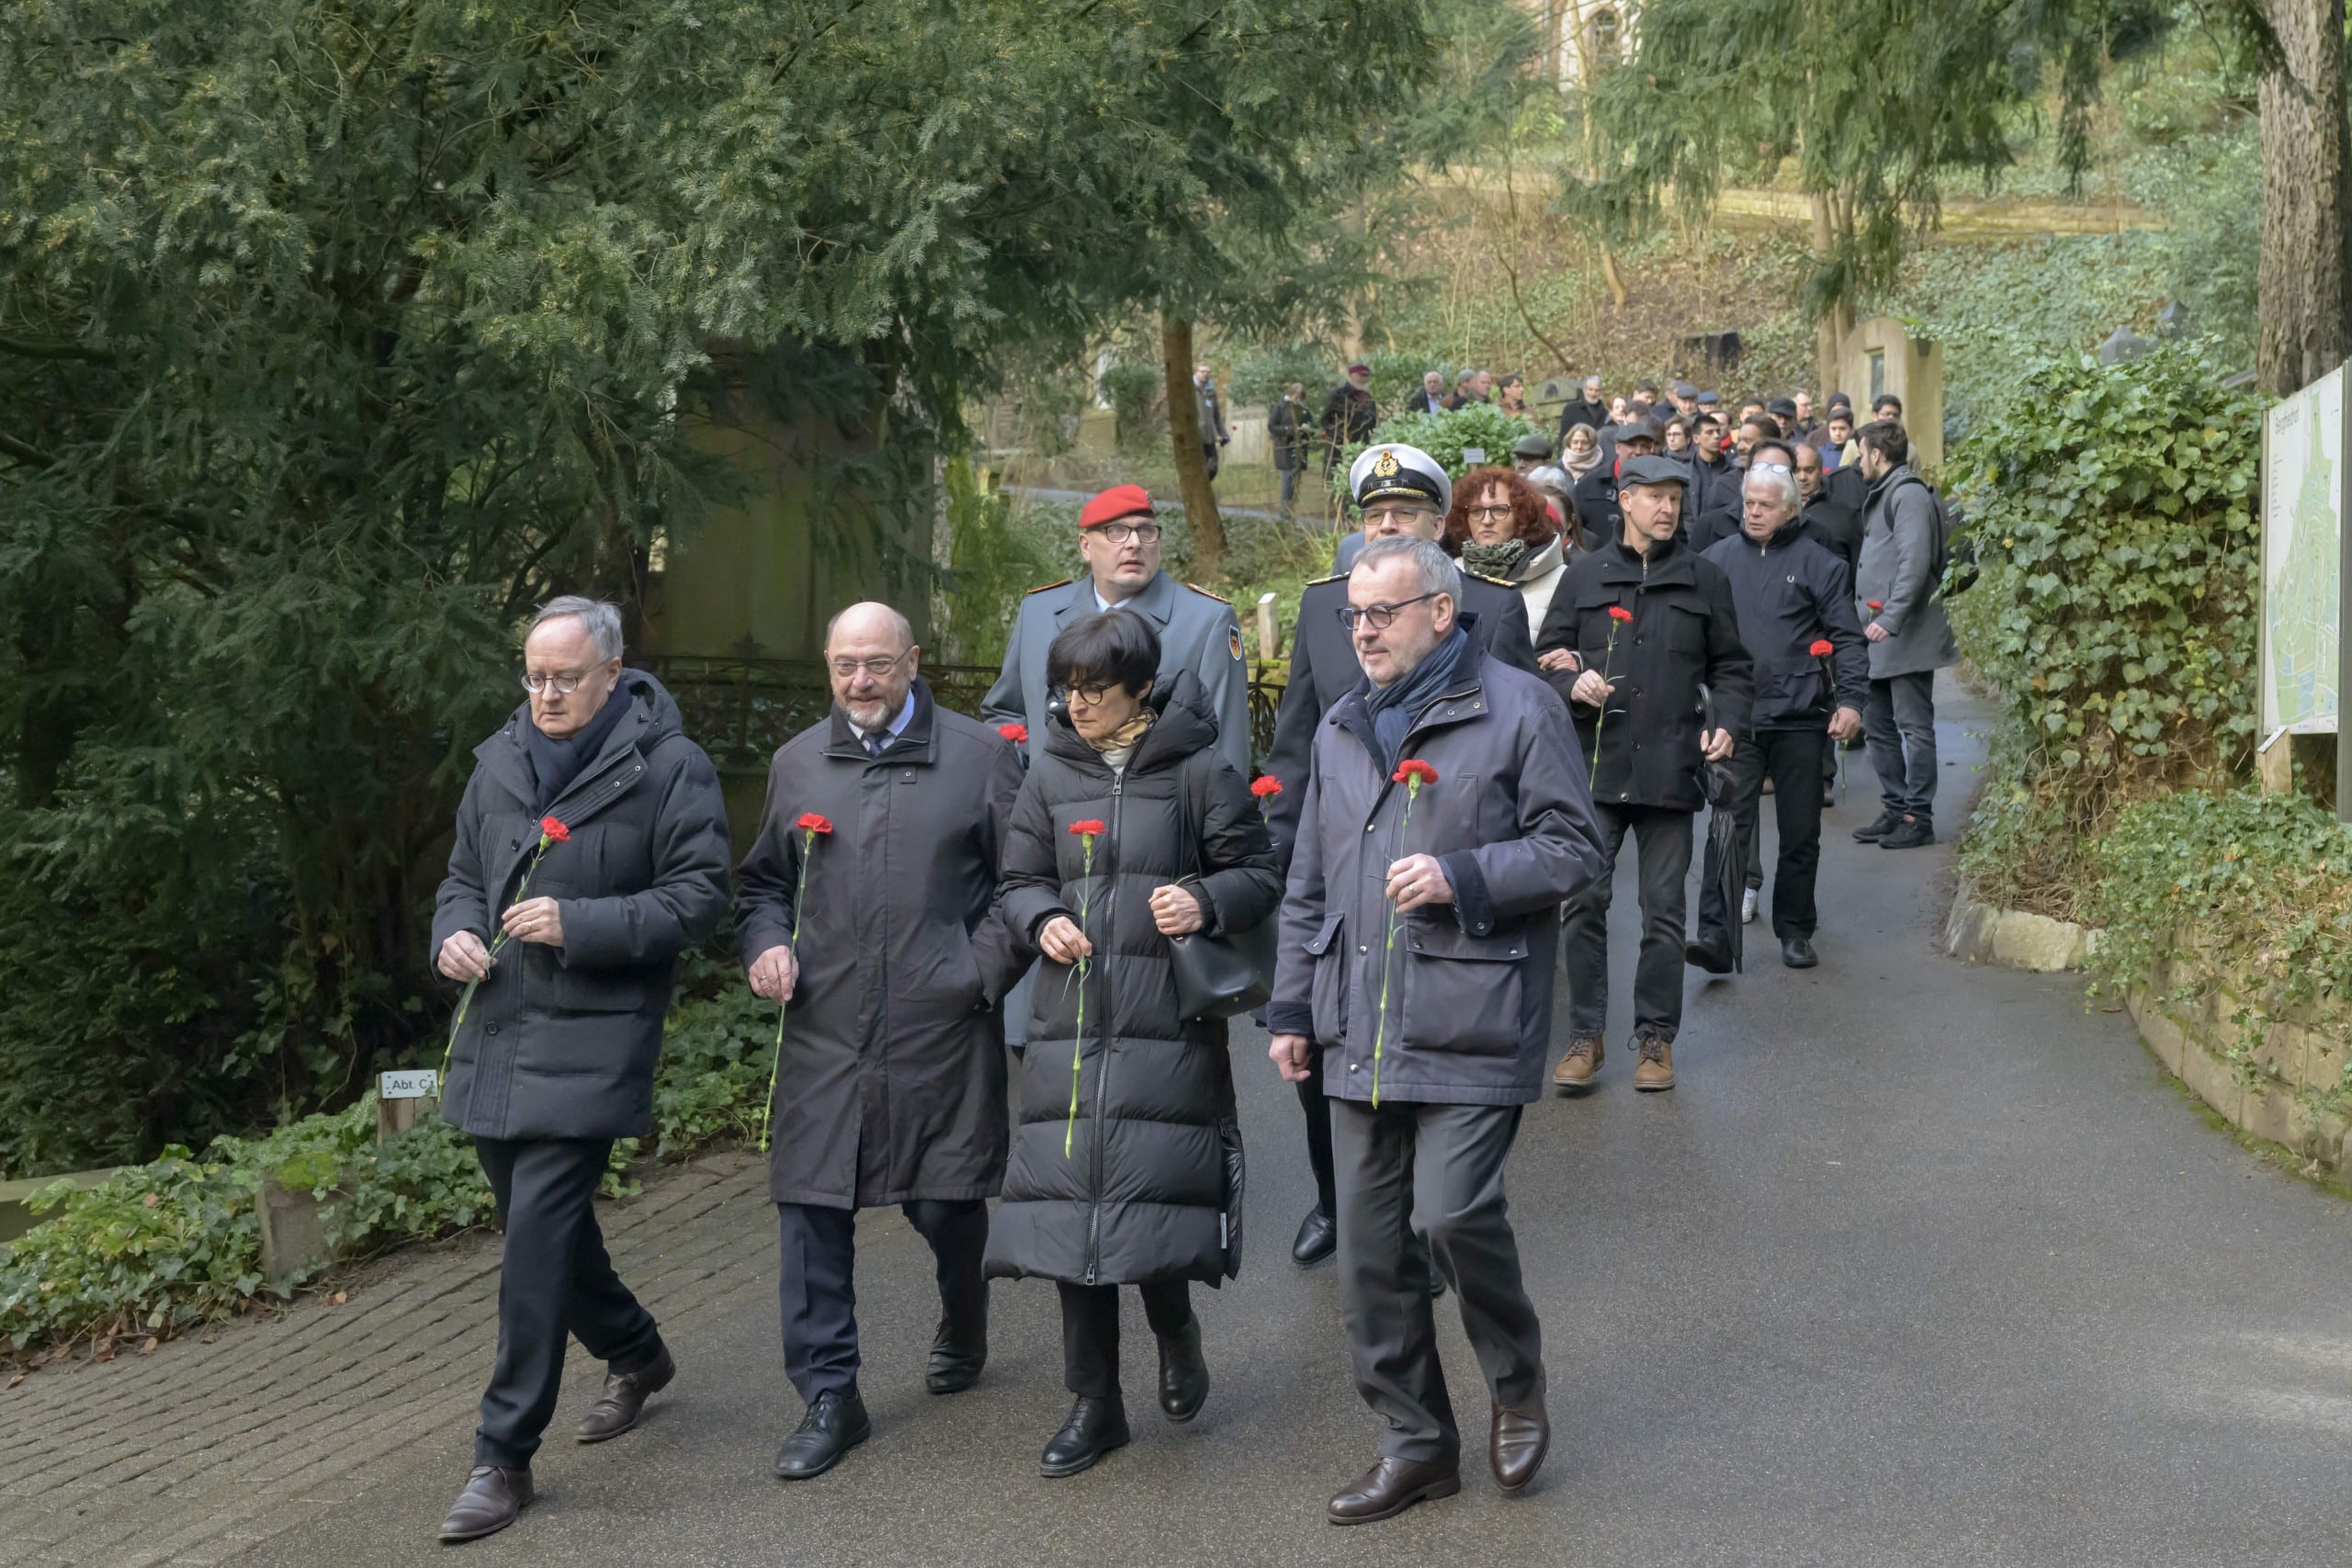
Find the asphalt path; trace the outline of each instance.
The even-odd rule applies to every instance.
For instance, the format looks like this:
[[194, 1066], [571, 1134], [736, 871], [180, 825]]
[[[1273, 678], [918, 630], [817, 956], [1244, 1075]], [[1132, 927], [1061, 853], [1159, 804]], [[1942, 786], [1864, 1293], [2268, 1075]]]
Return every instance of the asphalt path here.
[[[800, 1408], [783, 1377], [772, 1308], [746, 1308], [675, 1346], [684, 1371], [638, 1433], [593, 1449], [562, 1438], [594, 1384], [579, 1357], [537, 1475], [543, 1498], [505, 1535], [463, 1548], [468, 1562], [685, 1564], [950, 1562], [1040, 1568], [1159, 1563], [1994, 1564], [2308, 1564], [2340, 1562], [2352, 1513], [2352, 1211], [2209, 1129], [2117, 1014], [2086, 1010], [2080, 981], [1955, 964], [1936, 952], [1951, 851], [1879, 852], [1848, 837], [1876, 807], [1858, 753], [1853, 794], [1828, 816], [1817, 970], [1786, 971], [1759, 923], [1746, 976], [1691, 985], [1672, 1093], [1636, 1097], [1625, 1052], [1634, 898], [1629, 849], [1614, 909], [1618, 1006], [1599, 1090], [1530, 1107], [1510, 1171], [1513, 1220], [1544, 1325], [1555, 1446], [1534, 1489], [1508, 1500], [1483, 1468], [1487, 1402], [1454, 1314], [1440, 1303], [1445, 1360], [1467, 1437], [1463, 1494], [1374, 1528], [1330, 1529], [1322, 1505], [1374, 1455], [1376, 1424], [1353, 1393], [1329, 1269], [1295, 1269], [1285, 1245], [1310, 1196], [1295, 1102], [1245, 1023], [1233, 1042], [1250, 1152], [1249, 1262], [1238, 1283], [1198, 1294], [1215, 1387], [1202, 1417], [1180, 1429], [1157, 1416], [1150, 1337], [1130, 1296], [1125, 1376], [1135, 1443], [1079, 1478], [1041, 1480], [1035, 1456], [1064, 1414], [1053, 1288], [1040, 1281], [996, 1287], [990, 1364], [972, 1392], [932, 1399], [921, 1382], [935, 1308], [926, 1249], [893, 1212], [864, 1219], [858, 1284], [874, 1438], [825, 1478], [787, 1486], [767, 1468]], [[240, 1561], [307, 1567], [441, 1561], [431, 1532], [464, 1475], [469, 1412], [455, 1408], [447, 1438], [396, 1455], [354, 1500]], [[1971, 785], [1970, 708], [1946, 687], [1947, 834]]]

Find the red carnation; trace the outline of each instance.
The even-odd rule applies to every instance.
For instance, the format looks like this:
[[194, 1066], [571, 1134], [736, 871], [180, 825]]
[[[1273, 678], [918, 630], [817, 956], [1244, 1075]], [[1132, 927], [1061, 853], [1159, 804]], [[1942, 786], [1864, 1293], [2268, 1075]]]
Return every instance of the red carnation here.
[[571, 836], [568, 827], [555, 817], [548, 816], [542, 818], [541, 827], [543, 838], [555, 842], [568, 841]]
[[1067, 830], [1073, 835], [1091, 836], [1102, 834], [1105, 830], [1105, 824], [1101, 819], [1083, 819], [1073, 821]]
[[1608, 610], [1608, 615], [1611, 619], [1623, 623], [1631, 623], [1634, 618], [1631, 611], [1621, 605], [1611, 605]]
[[1401, 761], [1392, 776], [1392, 782], [1430, 784], [1438, 781], [1439, 774], [1432, 765], [1419, 759], [1408, 759]]
[[1828, 639], [1817, 639], [1810, 646], [1809, 652], [1814, 657], [1826, 657], [1834, 653], [1834, 646]]
[[1270, 797], [1282, 792], [1283, 787], [1278, 778], [1272, 775], [1261, 775], [1250, 784], [1250, 793], [1261, 799]]
[[1010, 742], [1016, 744], [1025, 744], [1029, 739], [1029, 732], [1025, 726], [1019, 723], [1007, 723], [998, 727], [998, 733]]
[[1874, 612], [1883, 611], [1884, 607], [1883, 602], [1873, 600], [1866, 602], [1868, 608]]
[[833, 826], [827, 818], [816, 813], [802, 813], [796, 823], [796, 829], [806, 832], [830, 834], [834, 830]]

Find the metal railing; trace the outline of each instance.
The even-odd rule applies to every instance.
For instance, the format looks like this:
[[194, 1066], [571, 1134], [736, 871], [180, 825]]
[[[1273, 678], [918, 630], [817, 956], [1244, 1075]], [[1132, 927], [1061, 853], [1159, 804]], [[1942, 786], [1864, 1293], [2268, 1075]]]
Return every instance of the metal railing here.
[[[775, 749], [793, 735], [825, 717], [832, 703], [827, 670], [821, 661], [749, 658], [660, 655], [642, 661], [679, 702], [688, 735], [703, 747], [721, 772], [763, 773]], [[924, 664], [922, 673], [938, 704], [977, 718], [986, 694], [1001, 672], [994, 667]], [[1253, 756], [1262, 759], [1272, 748], [1274, 722], [1288, 672], [1284, 662], [1260, 660], [1250, 664], [1250, 711]]]

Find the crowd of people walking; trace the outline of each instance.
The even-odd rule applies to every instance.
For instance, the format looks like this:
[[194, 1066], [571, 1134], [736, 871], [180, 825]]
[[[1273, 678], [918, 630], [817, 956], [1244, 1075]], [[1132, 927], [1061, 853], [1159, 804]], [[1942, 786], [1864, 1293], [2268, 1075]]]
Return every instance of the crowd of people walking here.
[[[1739, 967], [1765, 793], [1779, 829], [1770, 918], [1787, 965], [1816, 964], [1815, 877], [1826, 788], [1842, 745], [1866, 735], [1884, 810], [1857, 836], [1894, 849], [1934, 841], [1933, 671], [1956, 657], [1939, 598], [1950, 511], [1911, 468], [1898, 405], [1859, 426], [1838, 397], [1816, 426], [1804, 393], [1737, 409], [1686, 383], [1615, 400], [1589, 378], [1556, 423], [1458, 477], [1412, 446], [1363, 444], [1345, 477], [1357, 520], [1333, 575], [1305, 589], [1271, 750], [1253, 777], [1241, 629], [1226, 601], [1167, 575], [1155, 503], [1140, 486], [1105, 490], [1079, 516], [1080, 575], [1023, 598], [997, 682], [974, 717], [938, 705], [908, 616], [886, 604], [849, 605], [825, 631], [831, 711], [775, 751], [755, 839], [732, 876], [734, 935], [749, 988], [778, 1009], [765, 1146], [777, 1219], [782, 1360], [805, 1408], [773, 1467], [787, 1482], [822, 1476], [869, 1437], [854, 1288], [856, 1211], [897, 1205], [934, 1254], [939, 1308], [925, 1383], [941, 1396], [971, 1388], [988, 1365], [991, 1280], [1051, 1280], [1060, 1306], [1067, 1414], [1040, 1450], [1041, 1474], [1077, 1475], [1132, 1438], [1121, 1377], [1122, 1293], [1133, 1286], [1154, 1340], [1161, 1415], [1189, 1422], [1211, 1396], [1214, 1358], [1193, 1296], [1240, 1273], [1246, 1172], [1229, 1020], [1258, 1017], [1274, 1071], [1296, 1088], [1316, 1201], [1290, 1241], [1298, 1266], [1337, 1258], [1340, 1335], [1382, 1434], [1374, 1464], [1328, 1498], [1332, 1524], [1367, 1524], [1460, 1489], [1463, 1441], [1436, 1347], [1434, 1301], [1453, 1295], [1489, 1396], [1488, 1467], [1507, 1495], [1532, 1482], [1552, 1441], [1541, 1323], [1522, 1282], [1504, 1179], [1524, 1107], [1543, 1095], [1563, 973], [1569, 1040], [1548, 1081], [1577, 1096], [1601, 1082], [1612, 871], [1631, 838], [1642, 914], [1629, 1045], [1635, 1089], [1670, 1090], [1687, 971]], [[619, 1437], [678, 1371], [673, 1350], [605, 1256], [590, 1201], [616, 1140], [650, 1130], [652, 1072], [679, 957], [717, 931], [729, 905], [729, 833], [716, 774], [656, 679], [626, 666], [615, 607], [569, 597], [543, 607], [523, 642], [525, 702], [478, 750], [434, 928], [440, 970], [469, 991], [452, 1033], [443, 1114], [477, 1140], [506, 1232], [498, 1347], [469, 1474], [441, 1536], [465, 1541], [505, 1528], [533, 1498], [530, 1463], [552, 1415], [569, 1337], [607, 1364], [580, 1441]], [[1431, 374], [1419, 394], [1433, 410], [1487, 397], [1524, 412], [1520, 378]], [[1377, 428], [1363, 366], [1326, 401], [1321, 430], [1361, 446]], [[1711, 810], [1695, 933], [1685, 901], [1700, 811]], [[1227, 427], [1202, 367], [1203, 440], [1211, 459]]]

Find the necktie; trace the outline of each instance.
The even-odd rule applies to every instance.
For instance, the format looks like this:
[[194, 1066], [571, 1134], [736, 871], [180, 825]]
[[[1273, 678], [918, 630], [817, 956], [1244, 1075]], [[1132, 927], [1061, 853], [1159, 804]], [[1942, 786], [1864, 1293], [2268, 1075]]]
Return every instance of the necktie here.
[[870, 732], [863, 738], [864, 745], [870, 757], [878, 758], [882, 755], [889, 738], [882, 732]]

